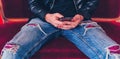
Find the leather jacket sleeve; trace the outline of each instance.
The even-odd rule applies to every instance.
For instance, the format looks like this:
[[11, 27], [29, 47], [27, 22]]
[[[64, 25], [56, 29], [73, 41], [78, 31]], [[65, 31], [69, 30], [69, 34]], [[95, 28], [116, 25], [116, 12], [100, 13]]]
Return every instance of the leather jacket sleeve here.
[[98, 4], [98, 0], [86, 0], [86, 1], [80, 9], [78, 9], [78, 13], [82, 15], [83, 15], [86, 20], [90, 20], [92, 15], [92, 14], [96, 8]]
[[28, 0], [28, 2], [30, 6], [31, 11], [36, 15], [34, 16], [36, 16], [40, 18], [44, 19], [45, 16], [48, 12], [48, 10], [44, 5], [42, 0]]

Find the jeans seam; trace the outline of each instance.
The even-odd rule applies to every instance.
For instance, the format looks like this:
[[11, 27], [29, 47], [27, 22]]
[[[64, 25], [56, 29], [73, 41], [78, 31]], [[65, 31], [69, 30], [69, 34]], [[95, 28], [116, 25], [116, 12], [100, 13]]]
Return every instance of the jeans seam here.
[[32, 51], [32, 49], [38, 45], [41, 41], [42, 40], [43, 40], [49, 36], [50, 35], [60, 30], [57, 30], [53, 32], [48, 34], [42, 38], [41, 38], [40, 42], [39, 40], [36, 44], [35, 43], [33, 47], [28, 50], [28, 52], [26, 52], [22, 58], [23, 59], [24, 59], [25, 56], [31, 51]]
[[78, 35], [79, 34], [71, 30], [69, 31], [73, 32], [73, 34], [75, 34], [78, 38], [82, 39], [83, 42], [91, 49], [93, 50], [91, 51], [93, 51], [97, 54], [95, 55], [98, 55], [99, 58], [102, 59], [100, 58], [98, 53], [94, 51], [96, 50], [92, 49], [92, 47], [89, 46], [89, 45], [80, 34]]
[[46, 31], [45, 33], [40, 24], [37, 24], [37, 26], [41, 32], [43, 32], [44, 35], [47, 35]]

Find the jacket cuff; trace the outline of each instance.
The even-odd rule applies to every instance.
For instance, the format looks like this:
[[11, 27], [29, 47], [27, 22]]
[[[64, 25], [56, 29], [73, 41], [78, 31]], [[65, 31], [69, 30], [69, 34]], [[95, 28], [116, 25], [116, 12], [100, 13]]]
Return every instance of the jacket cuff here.
[[40, 11], [39, 16], [40, 18], [45, 19], [45, 15], [49, 12], [45, 11], [41, 10], [43, 11]]

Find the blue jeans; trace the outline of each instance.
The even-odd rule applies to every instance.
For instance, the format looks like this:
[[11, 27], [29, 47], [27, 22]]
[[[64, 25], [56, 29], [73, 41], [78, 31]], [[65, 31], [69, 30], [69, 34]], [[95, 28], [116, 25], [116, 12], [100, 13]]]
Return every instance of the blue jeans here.
[[[13, 39], [6, 43], [6, 44], [2, 50], [1, 55], [2, 55], [2, 59], [29, 59], [34, 53], [40, 49], [43, 44], [45, 44], [45, 42], [51, 39], [53, 39], [61, 35], [65, 37], [74, 44], [75, 44], [75, 46], [91, 59], [120, 59], [120, 54], [118, 53], [113, 52], [116, 51], [120, 48], [119, 44], [118, 44], [110, 38], [108, 37], [104, 31], [96, 22], [90, 21], [84, 21], [75, 28], [70, 30], [62, 30], [54, 27], [50, 24], [46, 22], [41, 21], [39, 18], [35, 18], [21, 28], [21, 31], [20, 31], [15, 35]], [[114, 48], [117, 47], [117, 49]]]

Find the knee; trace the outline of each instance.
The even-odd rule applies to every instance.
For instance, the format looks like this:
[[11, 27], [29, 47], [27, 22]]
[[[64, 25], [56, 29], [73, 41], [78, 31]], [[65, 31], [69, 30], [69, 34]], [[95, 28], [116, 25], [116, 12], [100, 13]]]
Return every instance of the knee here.
[[1, 52], [1, 56], [2, 54], [3, 56], [4, 52], [9, 52], [15, 54], [16, 54], [16, 53], [20, 47], [20, 45], [12, 43], [7, 43], [4, 47]]
[[110, 58], [108, 57], [111, 56], [111, 57], [114, 56], [114, 59], [119, 59], [120, 57], [119, 58], [120, 54], [120, 45], [115, 45], [107, 47], [107, 50], [106, 59]]
[[28, 23], [21, 28], [23, 29], [28, 28], [26, 29], [30, 28], [28, 29], [33, 29], [37, 27], [38, 27], [39, 24], [35, 23]]
[[106, 49], [112, 54], [120, 54], [120, 45], [113, 45], [115, 46], [111, 46]]

